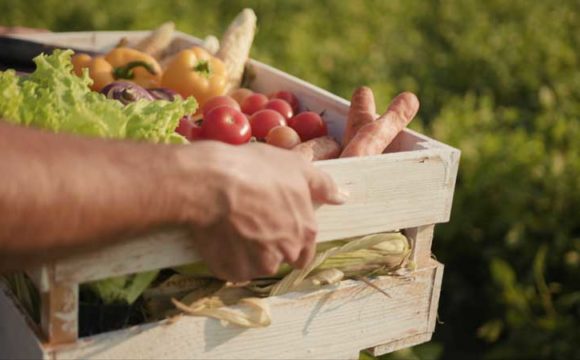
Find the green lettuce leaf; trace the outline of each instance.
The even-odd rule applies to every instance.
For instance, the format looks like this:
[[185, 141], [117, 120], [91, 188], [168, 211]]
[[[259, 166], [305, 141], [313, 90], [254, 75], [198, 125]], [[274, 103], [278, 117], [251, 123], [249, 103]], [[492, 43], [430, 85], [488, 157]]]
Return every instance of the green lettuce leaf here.
[[71, 57], [73, 52], [69, 50], [61, 51], [57, 50], [51, 55], [41, 55], [35, 58], [36, 70], [30, 75], [21, 79], [11, 70], [0, 73], [0, 117], [12, 123], [37, 127], [57, 132], [62, 132], [106, 138], [126, 138], [161, 143], [184, 143], [185, 139], [174, 132], [181, 117], [187, 114], [195, 112], [197, 104], [193, 98], [173, 101], [151, 101], [141, 100], [126, 106], [99, 93], [90, 90], [91, 80], [86, 72], [80, 78], [72, 73]]
[[144, 272], [131, 275], [120, 276], [103, 280], [96, 281], [85, 284], [80, 288], [82, 289], [87, 288], [96, 294], [97, 294], [104, 304], [121, 303], [131, 304], [135, 302], [140, 295], [147, 289], [157, 276], [160, 271], [156, 270], [154, 271]]

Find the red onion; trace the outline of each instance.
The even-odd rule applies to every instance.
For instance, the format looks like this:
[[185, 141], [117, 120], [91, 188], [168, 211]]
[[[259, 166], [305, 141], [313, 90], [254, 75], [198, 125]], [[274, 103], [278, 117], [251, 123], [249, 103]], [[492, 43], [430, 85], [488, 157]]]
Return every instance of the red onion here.
[[173, 101], [180, 96], [178, 94], [176, 91], [168, 88], [151, 88], [153, 89], [148, 89], [148, 91], [155, 99]]
[[151, 101], [155, 99], [147, 90], [136, 84], [131, 82], [120, 81], [116, 81], [105, 86], [100, 92], [108, 97], [106, 98], [114, 99], [119, 101], [125, 105], [132, 102], [142, 99]]

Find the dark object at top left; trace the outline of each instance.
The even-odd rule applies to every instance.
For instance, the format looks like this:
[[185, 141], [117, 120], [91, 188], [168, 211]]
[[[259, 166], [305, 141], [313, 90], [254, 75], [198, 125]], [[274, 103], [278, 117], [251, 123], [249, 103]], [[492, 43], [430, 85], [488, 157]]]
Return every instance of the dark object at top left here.
[[[12, 69], [23, 72], [32, 72], [36, 68], [32, 59], [43, 53], [50, 54], [56, 49], [63, 49], [64, 47], [49, 45], [33, 41], [6, 36], [0, 36], [0, 70]], [[96, 55], [99, 53], [91, 51], [66, 47], [77, 53], [85, 53], [91, 55]]]

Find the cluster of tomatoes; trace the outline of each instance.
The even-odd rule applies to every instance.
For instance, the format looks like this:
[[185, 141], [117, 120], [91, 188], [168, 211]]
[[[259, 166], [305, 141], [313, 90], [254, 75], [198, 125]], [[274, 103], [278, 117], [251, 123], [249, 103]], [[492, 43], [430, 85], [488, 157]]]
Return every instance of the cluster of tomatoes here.
[[288, 91], [278, 91], [268, 96], [243, 88], [234, 91], [228, 96], [224, 95], [211, 98], [203, 104], [200, 111], [203, 118], [200, 122], [191, 117], [182, 118], [176, 131], [191, 141], [202, 139], [216, 140], [235, 145], [247, 143], [253, 139], [283, 148], [290, 149], [304, 141], [327, 135], [327, 126], [320, 114], [309, 111], [300, 112], [300, 103], [296, 96]]

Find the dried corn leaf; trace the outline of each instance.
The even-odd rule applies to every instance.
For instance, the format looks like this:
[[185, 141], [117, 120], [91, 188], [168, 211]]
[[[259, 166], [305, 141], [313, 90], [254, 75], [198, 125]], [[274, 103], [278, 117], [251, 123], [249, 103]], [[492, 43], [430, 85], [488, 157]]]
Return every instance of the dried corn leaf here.
[[269, 326], [271, 323], [271, 316], [269, 306], [263, 299], [255, 298], [242, 298], [237, 301], [237, 306], [228, 306], [220, 299], [216, 297], [212, 297], [203, 299], [189, 306], [188, 306], [177, 300], [173, 299], [173, 303], [178, 309], [191, 316], [204, 316], [214, 318], [219, 320], [225, 325], [235, 325], [247, 328], [257, 328]]
[[[322, 269], [332, 268], [341, 269], [344, 273], [343, 266], [350, 272], [357, 267], [362, 271], [363, 267], [368, 271], [386, 266], [393, 260], [390, 256], [395, 256], [395, 266], [400, 265], [409, 254], [409, 248], [408, 241], [405, 236], [399, 233], [385, 233], [371, 235], [356, 239], [349, 239], [338, 242], [334, 242], [335, 246], [318, 253], [312, 263], [303, 269], [297, 269], [292, 271], [273, 287], [270, 296], [280, 295], [292, 291], [315, 269]], [[392, 242], [397, 243], [392, 245], [382, 245], [377, 248], [376, 246], [385, 242]], [[368, 248], [375, 248], [375, 252], [369, 253]]]

